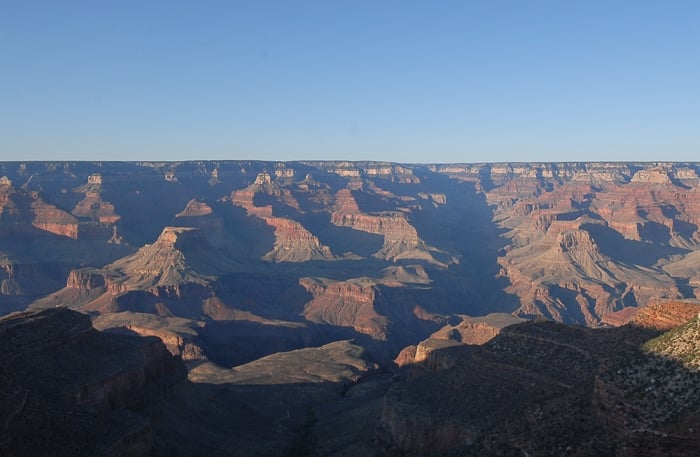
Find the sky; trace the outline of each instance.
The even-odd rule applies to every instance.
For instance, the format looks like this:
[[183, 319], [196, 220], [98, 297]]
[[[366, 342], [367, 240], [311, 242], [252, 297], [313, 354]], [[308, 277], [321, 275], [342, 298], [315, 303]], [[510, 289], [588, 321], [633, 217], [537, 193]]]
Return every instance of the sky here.
[[556, 0], [413, 1], [409, 0], [238, 1], [124, 0], [0, 0], [0, 160], [378, 160], [411, 163], [538, 161], [699, 161], [700, 149], [700, 1]]

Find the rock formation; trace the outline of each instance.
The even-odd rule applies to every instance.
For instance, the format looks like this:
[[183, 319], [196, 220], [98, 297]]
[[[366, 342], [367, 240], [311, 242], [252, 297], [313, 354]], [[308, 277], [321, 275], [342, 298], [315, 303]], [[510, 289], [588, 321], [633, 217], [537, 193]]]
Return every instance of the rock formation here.
[[394, 261], [405, 259], [419, 259], [443, 265], [433, 257], [432, 252], [439, 251], [421, 240], [415, 228], [409, 222], [403, 212], [391, 212], [387, 211], [370, 214], [362, 213], [349, 189], [340, 189], [336, 195], [336, 204], [331, 216], [331, 222], [335, 225], [375, 234], [382, 235], [384, 239], [382, 248], [373, 255], [379, 258]]
[[46, 455], [63, 456], [144, 456], [153, 452], [153, 420], [162, 410], [162, 402], [177, 383], [184, 381], [186, 372], [181, 362], [170, 355], [157, 338], [144, 339], [128, 335], [109, 335], [100, 333], [92, 328], [88, 316], [60, 308], [34, 313], [20, 313], [0, 319], [0, 341], [4, 355], [0, 364], [0, 382], [4, 393], [0, 408], [1, 427], [0, 451], [6, 456]]
[[[304, 262], [310, 260], [333, 260], [334, 256], [328, 247], [324, 245], [299, 222], [285, 217], [274, 215], [276, 206], [281, 205], [289, 209], [298, 210], [299, 206], [288, 190], [283, 190], [274, 182], [268, 173], [260, 173], [252, 184], [244, 189], [232, 193], [231, 198], [233, 204], [245, 208], [248, 214], [261, 219], [274, 230], [274, 244], [271, 250], [262, 258], [277, 262]], [[264, 205], [257, 205], [254, 200], [259, 197], [271, 203]]]
[[484, 346], [454, 346], [433, 351], [424, 362], [426, 368], [417, 376], [394, 385], [387, 395], [377, 434], [383, 455], [424, 455], [434, 453], [446, 455], [517, 455], [544, 456], [559, 452], [569, 455], [691, 455], [700, 443], [695, 427], [700, 413], [700, 406], [695, 399], [700, 386], [696, 363], [698, 335], [696, 319], [653, 340], [657, 332], [637, 326], [595, 330], [562, 326], [550, 322], [528, 323], [508, 327]]
[[508, 326], [523, 322], [525, 320], [508, 314], [497, 313], [480, 317], [460, 316], [461, 321], [455, 324], [448, 324], [443, 327], [416, 345], [408, 346], [401, 351], [395, 360], [397, 366], [416, 365], [416, 369], [423, 369], [423, 364], [430, 360], [431, 365], [438, 361], [430, 356], [432, 352], [449, 347], [461, 345], [483, 345], [498, 335], [502, 329]]
[[342, 282], [322, 281], [310, 279], [301, 279], [301, 285], [315, 297], [306, 304], [303, 314], [306, 319], [315, 322], [339, 326], [349, 326], [361, 333], [367, 334], [377, 339], [385, 340], [387, 335], [388, 318], [378, 314], [374, 306], [375, 297], [378, 292], [375, 281], [360, 279]]
[[[145, 246], [133, 254], [108, 265], [101, 269], [85, 269], [75, 270], [70, 273], [65, 288], [34, 303], [33, 308], [43, 308], [61, 305], [86, 311], [115, 312], [120, 311], [146, 311], [161, 315], [173, 315], [168, 305], [174, 306], [180, 316], [191, 317], [201, 317], [206, 300], [214, 296], [211, 286], [219, 276], [240, 269], [239, 264], [228, 258], [227, 253], [211, 246], [206, 238], [197, 228], [166, 227], [154, 244]], [[199, 307], [193, 307], [189, 301], [199, 302]]]

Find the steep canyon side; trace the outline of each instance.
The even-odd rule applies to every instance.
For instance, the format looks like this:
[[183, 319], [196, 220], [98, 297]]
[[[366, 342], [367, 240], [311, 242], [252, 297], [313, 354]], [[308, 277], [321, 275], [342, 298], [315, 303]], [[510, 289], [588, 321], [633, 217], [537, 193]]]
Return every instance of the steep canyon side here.
[[[111, 341], [135, 341], [136, 335], [160, 338], [159, 358], [168, 352], [185, 363], [190, 381], [177, 381], [156, 422], [143, 422], [136, 410], [143, 445], [176, 455], [309, 455], [311, 442], [320, 455], [420, 455], [434, 451], [486, 455], [546, 455], [549, 442], [601, 455], [612, 449], [622, 457], [652, 441], [660, 454], [668, 443], [655, 439], [671, 429], [680, 454], [698, 444], [694, 434], [679, 428], [696, 422], [696, 405], [666, 409], [684, 417], [655, 417], [659, 404], [696, 391], [696, 367], [646, 360], [650, 351], [675, 360], [694, 350], [695, 326], [665, 338], [679, 342], [671, 354], [662, 343], [642, 351], [644, 342], [695, 317], [700, 293], [700, 163], [530, 163], [417, 165], [377, 162], [324, 162], [196, 161], [190, 162], [0, 162], [0, 315], [28, 309], [27, 319], [37, 325], [46, 316], [78, 323], [86, 341], [102, 341], [84, 315]], [[675, 388], [642, 395], [644, 404], [636, 404], [628, 397], [650, 391], [643, 380], [666, 369]], [[576, 418], [564, 424], [554, 414], [562, 408], [577, 412]], [[548, 426], [568, 430], [559, 442], [548, 435]], [[617, 448], [606, 428], [630, 446]], [[517, 415], [505, 437], [500, 426]], [[216, 445], [198, 448], [202, 436]], [[271, 426], [279, 432], [272, 439], [264, 434]], [[75, 342], [61, 341], [70, 354]], [[351, 429], [343, 439], [334, 432]], [[582, 439], [577, 428], [591, 433]]]

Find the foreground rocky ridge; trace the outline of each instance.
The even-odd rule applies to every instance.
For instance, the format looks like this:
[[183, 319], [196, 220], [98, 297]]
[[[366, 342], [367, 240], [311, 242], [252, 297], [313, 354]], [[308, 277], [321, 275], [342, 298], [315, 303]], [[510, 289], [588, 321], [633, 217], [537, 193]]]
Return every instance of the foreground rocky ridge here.
[[7, 456], [45, 455], [62, 456], [142, 456], [149, 454], [153, 446], [154, 430], [153, 418], [160, 414], [175, 385], [185, 380], [186, 372], [184, 365], [170, 354], [158, 338], [145, 339], [128, 335], [105, 335], [93, 329], [87, 316], [61, 308], [34, 313], [19, 313], [0, 319], [0, 343], [2, 355], [0, 363], [0, 383], [3, 393], [0, 411], [2, 426], [0, 433], [0, 452]]
[[[38, 312], [15, 313], [0, 319], [0, 387], [3, 391], [0, 407], [0, 452], [4, 456], [75, 456], [142, 457], [158, 455], [187, 456], [269, 456], [290, 455], [307, 445], [298, 440], [308, 431], [308, 419], [314, 408], [340, 400], [356, 384], [373, 375], [377, 368], [361, 347], [346, 341], [276, 355], [227, 371], [208, 362], [197, 366], [190, 373], [190, 382], [183, 362], [170, 354], [159, 338], [139, 336], [125, 328], [120, 331], [99, 332], [92, 327], [88, 316], [62, 307]], [[362, 400], [351, 399], [352, 405]]]
[[[395, 384], [386, 395], [377, 435], [380, 455], [395, 456], [453, 455], [468, 456], [564, 455], [579, 456], [694, 456], [700, 448], [700, 433], [697, 427], [700, 420], [700, 373], [698, 369], [698, 317], [657, 337], [664, 320], [648, 328], [632, 325], [609, 329], [591, 329], [564, 326], [550, 322], [531, 322], [508, 327], [483, 346], [453, 346], [432, 351], [409, 379]], [[664, 315], [671, 315], [675, 311], [670, 307]], [[700, 305], [694, 304], [696, 314]]]
[[[0, 385], [5, 393], [0, 404], [0, 445], [3, 455], [202, 456], [292, 455], [423, 456], [431, 455], [490, 456], [694, 456], [700, 448], [700, 345], [700, 304], [687, 302], [656, 305], [634, 324], [605, 329], [591, 329], [541, 321], [506, 325], [482, 346], [457, 342], [456, 336], [483, 338], [495, 328], [508, 323], [504, 315], [463, 321], [443, 328], [431, 337], [436, 341], [451, 335], [450, 345], [429, 351], [423, 360], [392, 374], [382, 371], [366, 350], [352, 341], [338, 341], [318, 347], [278, 353], [229, 370], [201, 360], [193, 361], [187, 381], [183, 364], [156, 338], [142, 338], [126, 331], [98, 332], [91, 327], [87, 316], [63, 308], [15, 314], [0, 319], [0, 344], [4, 350], [0, 370]], [[667, 330], [670, 322], [683, 321], [692, 313], [691, 320]]]

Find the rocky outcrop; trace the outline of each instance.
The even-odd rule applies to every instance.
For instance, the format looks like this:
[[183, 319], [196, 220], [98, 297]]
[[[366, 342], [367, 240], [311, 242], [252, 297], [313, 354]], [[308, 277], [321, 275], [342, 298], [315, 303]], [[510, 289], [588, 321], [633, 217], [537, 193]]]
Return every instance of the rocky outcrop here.
[[[689, 276], [680, 272], [687, 267], [664, 266], [661, 272], [657, 268], [679, 255], [696, 251], [698, 238], [697, 174], [695, 164], [574, 163], [485, 165], [478, 169], [453, 167], [445, 172], [456, 178], [478, 180], [486, 190], [486, 198], [494, 207], [494, 221], [508, 232], [509, 244], [498, 260], [503, 266], [522, 262], [525, 251], [533, 263], [525, 278], [520, 278], [521, 269], [506, 267], [502, 272], [514, 286], [510, 290], [519, 296], [525, 315], [536, 309], [548, 308], [545, 314], [559, 320], [563, 314], [583, 314], [575, 320], [592, 323], [604, 320], [603, 316], [630, 306], [643, 306], [656, 296], [674, 298], [694, 296], [679, 283], [679, 291], [668, 285], [678, 281], [668, 276]], [[549, 256], [543, 239], [567, 231], [582, 229], [589, 232], [590, 243], [579, 243], [579, 252], [584, 253], [590, 246], [591, 260], [580, 263], [582, 256], [572, 256], [568, 263], [577, 266], [578, 272], [569, 270], [564, 276], [570, 280], [550, 283]], [[616, 268], [611, 282], [608, 274], [592, 264], [597, 253], [610, 260], [605, 262]], [[561, 288], [576, 291], [567, 298], [560, 293]], [[561, 300], [559, 304], [545, 304], [556, 296]], [[592, 286], [596, 282], [615, 286], [611, 288]], [[484, 180], [484, 169], [490, 173], [490, 182]], [[540, 260], [539, 272], [534, 269], [536, 257]], [[580, 294], [579, 289], [587, 289], [588, 298]], [[528, 287], [524, 281], [537, 284], [534, 288]], [[571, 283], [580, 285], [572, 289]]]
[[109, 265], [105, 269], [118, 273], [118, 277], [122, 278], [121, 283], [125, 290], [136, 289], [143, 289], [160, 286], [169, 286], [190, 283], [205, 285], [212, 281], [215, 275], [234, 271], [238, 268], [238, 264], [227, 257], [225, 252], [220, 251], [210, 245], [206, 237], [200, 230], [184, 227], [166, 227], [153, 245], [146, 245], [134, 254], [119, 260]]
[[114, 205], [101, 201], [99, 193], [87, 193], [85, 198], [77, 204], [70, 213], [65, 210], [45, 201], [40, 192], [13, 188], [11, 183], [0, 187], [0, 220], [14, 224], [13, 230], [20, 232], [27, 229], [21, 225], [30, 225], [41, 230], [57, 235], [73, 239], [86, 238], [109, 239], [114, 231], [114, 225], [120, 218], [114, 211]]
[[21, 189], [17, 189], [12, 185], [12, 181], [6, 177], [0, 185], [0, 231], [4, 228], [12, 230], [20, 230], [29, 225], [54, 234], [71, 238], [78, 238], [78, 220], [63, 210], [44, 201], [38, 192]]
[[[451, 364], [421, 373], [394, 385], [385, 398], [384, 408], [376, 435], [383, 456], [417, 456], [436, 451], [446, 455], [513, 455], [548, 456], [555, 448], [574, 456], [598, 455], [691, 455], [699, 440], [694, 432], [698, 414], [698, 404], [689, 397], [700, 388], [700, 376], [686, 367], [641, 350], [640, 344], [656, 335], [654, 331], [632, 326], [606, 330], [574, 328], [551, 323], [529, 323], [508, 327], [484, 346], [458, 346], [434, 351], [424, 363], [432, 363], [432, 359], [451, 360]], [[654, 341], [676, 341], [671, 337], [662, 337]], [[645, 347], [648, 352], [655, 344], [650, 342]]]
[[672, 182], [671, 178], [669, 175], [668, 171], [661, 168], [654, 168], [650, 169], [637, 171], [630, 180], [631, 183], [643, 183], [666, 184], [671, 184]]
[[153, 312], [160, 315], [172, 315], [172, 307], [179, 316], [199, 318], [203, 315], [205, 301], [216, 295], [211, 287], [219, 276], [239, 270], [239, 264], [229, 259], [225, 252], [211, 246], [203, 233], [199, 229], [180, 227], [165, 227], [154, 244], [144, 246], [135, 253], [99, 269], [92, 268], [73, 270], [70, 274], [64, 289], [34, 302], [31, 307], [36, 309], [65, 306], [86, 311], [110, 312], [123, 311]]
[[279, 262], [303, 262], [316, 259], [331, 260], [335, 258], [328, 247], [321, 244], [317, 237], [312, 234], [298, 222], [290, 219], [278, 217], [265, 217], [265, 222], [274, 229], [275, 242], [272, 250], [264, 255], [263, 259]]
[[287, 352], [279, 352], [236, 367], [230, 370], [223, 369], [211, 364], [202, 364], [190, 371], [190, 379], [196, 382], [206, 382], [218, 384], [232, 383], [239, 384], [283, 384], [306, 383], [336, 383], [341, 385], [350, 386], [358, 382], [364, 376], [378, 368], [377, 364], [371, 361], [366, 351], [361, 347], [349, 341], [338, 341], [318, 347], [305, 348]]
[[161, 402], [177, 383], [184, 381], [185, 369], [181, 362], [171, 356], [159, 340], [134, 337], [101, 334], [92, 328], [88, 316], [60, 308], [40, 312], [15, 314], [0, 320], [0, 340], [3, 347], [0, 368], [0, 382], [5, 393], [0, 408], [2, 423], [0, 445], [3, 455], [12, 456], [34, 455], [77, 456], [143, 456], [152, 453], [152, 417], [157, 416]]
[[559, 320], [594, 325], [599, 322], [605, 314], [617, 311], [626, 306], [644, 306], [653, 298], [682, 298], [682, 294], [674, 281], [667, 276], [650, 269], [617, 262], [602, 251], [593, 234], [606, 229], [602, 225], [586, 218], [578, 218], [572, 221], [553, 222], [543, 236], [521, 247], [510, 250], [499, 261], [503, 267], [501, 274], [508, 277], [511, 283], [508, 289], [520, 297], [521, 305], [519, 313], [523, 315], [542, 315]]
[[653, 303], [640, 309], [631, 320], [631, 324], [653, 329], [666, 331], [680, 326], [695, 318], [700, 312], [700, 303], [696, 300], [686, 300], [682, 301], [661, 301], [657, 303]]
[[35, 199], [31, 204], [31, 211], [33, 215], [32, 225], [42, 230], [58, 235], [64, 236], [70, 238], [78, 238], [78, 220], [74, 217], [66, 212], [54, 206], [44, 202], [35, 194]]
[[361, 279], [349, 281], [338, 282], [304, 278], [299, 282], [314, 298], [305, 305], [303, 316], [309, 321], [344, 327], [351, 327], [360, 333], [366, 334], [376, 339], [386, 340], [388, 319], [377, 313], [374, 307], [375, 298], [377, 293], [376, 282]]
[[90, 270], [86, 269], [84, 270], [72, 270], [68, 277], [66, 287], [88, 291], [99, 288], [105, 288], [105, 277], [97, 270]]
[[114, 224], [119, 221], [121, 217], [115, 213], [114, 205], [108, 202], [103, 201], [98, 193], [87, 192], [84, 199], [77, 203], [75, 207], [71, 213], [76, 217], [90, 219], [105, 224]]
[[213, 209], [206, 203], [195, 199], [191, 199], [187, 204], [185, 208], [180, 212], [176, 214], [176, 217], [196, 217], [205, 216], [213, 213]]
[[460, 316], [461, 321], [455, 324], [448, 324], [432, 334], [429, 338], [422, 341], [417, 345], [408, 347], [401, 351], [394, 361], [398, 366], [415, 365], [417, 369], [422, 370], [438, 371], [448, 368], [455, 363], [448, 357], [430, 356], [437, 351], [441, 355], [441, 350], [451, 346], [464, 345], [483, 345], [498, 335], [502, 329], [508, 326], [523, 322], [523, 319], [507, 314], [497, 313], [480, 317]]
[[[333, 260], [334, 256], [328, 246], [322, 245], [318, 238], [306, 229], [300, 222], [273, 214], [275, 206], [282, 205], [287, 208], [295, 211], [299, 211], [299, 205], [292, 195], [290, 191], [281, 189], [272, 179], [271, 175], [265, 172], [258, 175], [253, 184], [244, 189], [232, 193], [231, 200], [234, 205], [243, 207], [250, 216], [258, 217], [273, 229], [274, 243], [271, 250], [264, 255], [262, 259], [278, 262], [303, 262], [311, 260]], [[259, 205], [254, 201], [260, 197], [264, 200], [275, 202], [273, 204]]]
[[406, 259], [418, 259], [433, 263], [444, 265], [435, 259], [434, 254], [440, 251], [421, 240], [414, 226], [411, 225], [403, 212], [383, 212], [368, 214], [361, 212], [358, 205], [349, 189], [340, 189], [336, 195], [336, 204], [331, 216], [331, 223], [340, 227], [347, 227], [357, 230], [384, 236], [383, 247], [373, 255], [378, 258], [394, 261]]
[[180, 318], [156, 316], [150, 314], [126, 312], [119, 313], [108, 313], [96, 317], [93, 322], [93, 326], [99, 330], [120, 333], [134, 333], [145, 337], [150, 336], [159, 338], [166, 347], [169, 352], [185, 361], [200, 361], [207, 360], [197, 331], [206, 325], [202, 322]]
[[479, 345], [484, 344], [492, 339], [499, 334], [502, 329], [508, 326], [523, 322], [524, 320], [508, 314], [490, 314], [482, 317], [476, 317], [462, 316], [462, 321], [455, 325], [448, 325], [431, 335], [431, 338], [457, 341], [464, 344]]
[[192, 198], [186, 205], [184, 209], [176, 214], [174, 219], [171, 223], [172, 225], [196, 228], [205, 233], [207, 238], [212, 245], [228, 249], [233, 253], [241, 253], [241, 242], [227, 231], [225, 221], [207, 202]]

